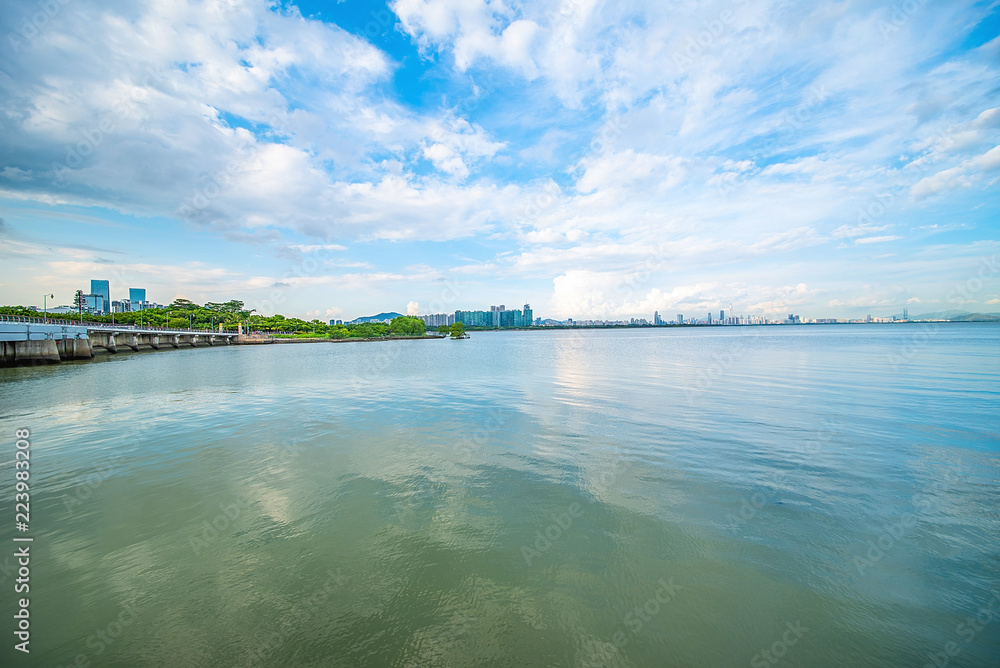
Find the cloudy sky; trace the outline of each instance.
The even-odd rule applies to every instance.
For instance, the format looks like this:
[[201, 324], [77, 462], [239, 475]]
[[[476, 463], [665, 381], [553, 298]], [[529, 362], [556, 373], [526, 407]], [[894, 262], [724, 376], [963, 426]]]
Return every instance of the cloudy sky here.
[[827, 317], [929, 312], [957, 308], [1000, 313], [1000, 1], [586, 0], [434, 0], [265, 2], [252, 0], [0, 0], [0, 303], [40, 304], [44, 292], [64, 304], [93, 277], [110, 279], [113, 299], [136, 285], [154, 301], [242, 299], [262, 313], [344, 319], [386, 310], [427, 313], [530, 303], [541, 317], [608, 318], [696, 315], [734, 306], [737, 313]]

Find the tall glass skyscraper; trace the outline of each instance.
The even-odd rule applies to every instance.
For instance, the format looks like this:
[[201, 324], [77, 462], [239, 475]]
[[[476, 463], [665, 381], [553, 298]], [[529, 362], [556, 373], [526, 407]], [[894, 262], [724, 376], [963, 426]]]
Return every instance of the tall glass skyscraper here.
[[129, 288], [129, 300], [131, 303], [131, 311], [138, 311], [143, 309], [143, 304], [146, 300], [146, 290], [143, 288]]
[[111, 303], [109, 289], [109, 280], [95, 280], [91, 279], [91, 285], [90, 294], [103, 297], [102, 313], [107, 313], [110, 311]]

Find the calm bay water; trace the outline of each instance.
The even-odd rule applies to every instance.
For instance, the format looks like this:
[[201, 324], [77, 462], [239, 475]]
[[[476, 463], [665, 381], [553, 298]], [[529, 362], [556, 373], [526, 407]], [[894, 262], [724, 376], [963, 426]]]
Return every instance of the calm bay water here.
[[[473, 333], [471, 340], [253, 346], [130, 354], [55, 367], [0, 369], [0, 433], [5, 435], [0, 564], [4, 665], [197, 666], [925, 666], [1000, 666], [1000, 324], [955, 324]], [[31, 429], [31, 655], [13, 651], [14, 429]]]

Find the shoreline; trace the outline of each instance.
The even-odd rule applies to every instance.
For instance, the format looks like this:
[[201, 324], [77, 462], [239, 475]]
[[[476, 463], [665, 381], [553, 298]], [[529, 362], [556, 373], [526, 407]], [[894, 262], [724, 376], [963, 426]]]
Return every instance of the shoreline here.
[[448, 337], [445, 335], [437, 335], [431, 336], [397, 336], [375, 337], [352, 337], [337, 339], [320, 337], [302, 338], [274, 338], [273, 343], [281, 344], [329, 342], [334, 343], [361, 342], [380, 342], [406, 340], [439, 340]]

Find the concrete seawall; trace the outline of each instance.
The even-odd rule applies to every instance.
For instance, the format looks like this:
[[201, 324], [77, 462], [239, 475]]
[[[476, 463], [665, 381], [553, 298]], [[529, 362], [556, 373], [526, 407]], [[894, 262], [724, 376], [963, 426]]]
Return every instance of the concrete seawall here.
[[0, 316], [0, 367], [27, 365], [55, 364], [65, 360], [86, 360], [94, 358], [96, 354], [116, 354], [120, 351], [158, 350], [223, 345], [250, 345], [325, 342], [329, 343], [382, 342], [405, 340], [435, 340], [447, 337], [435, 334], [420, 336], [390, 336], [371, 338], [349, 338], [341, 339], [319, 338], [280, 339], [265, 334], [233, 332], [159, 330], [93, 323], [79, 324], [33, 318], [23, 318]]
[[8, 341], [0, 342], [2, 349], [2, 366], [9, 366], [33, 364], [35, 365], [54, 363], [59, 363], [61, 360], [56, 340], [48, 340]]
[[[96, 353], [116, 354], [120, 350], [155, 350], [247, 343], [251, 341], [237, 341], [237, 334], [232, 332], [157, 330], [99, 324], [78, 324], [32, 318], [0, 316], [0, 366], [52, 364], [67, 360], [84, 360], [93, 358]], [[270, 339], [252, 342], [274, 342]]]

